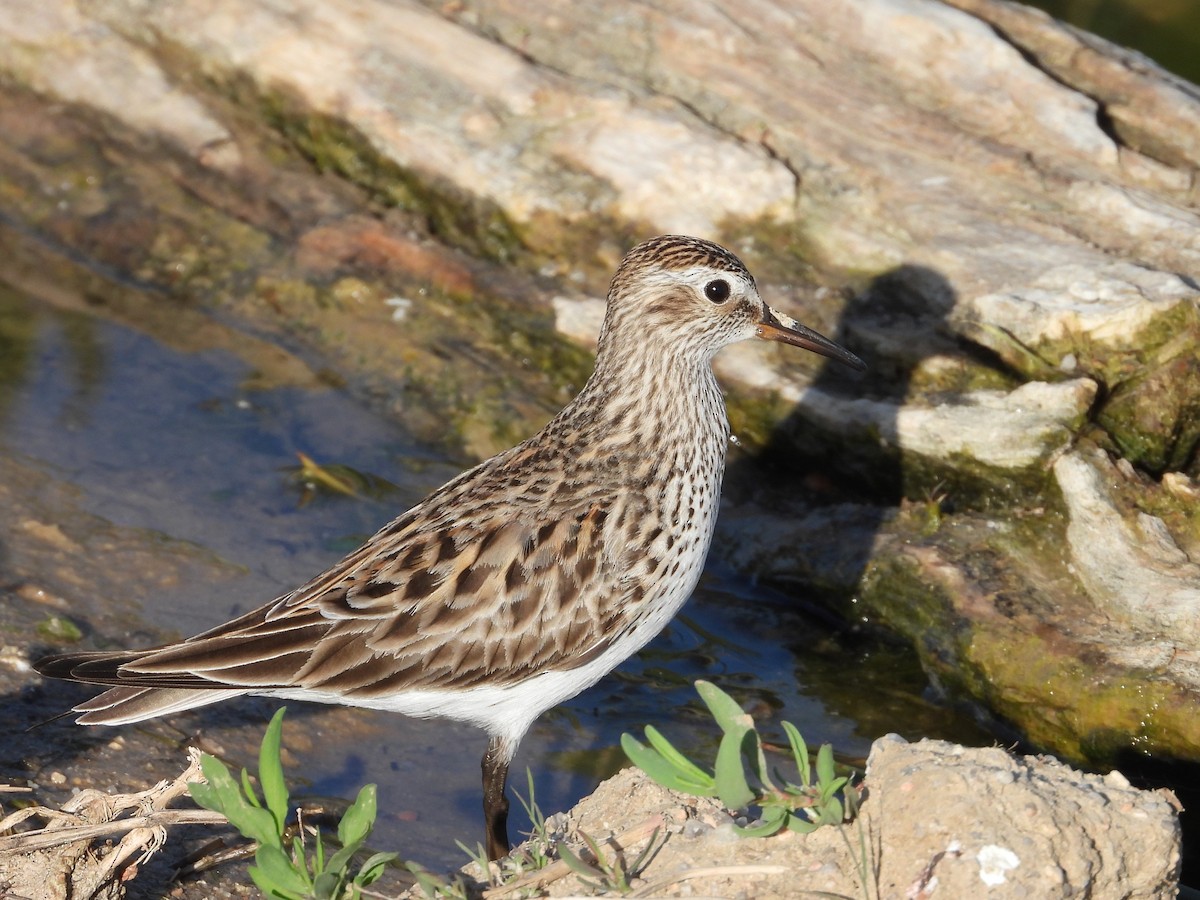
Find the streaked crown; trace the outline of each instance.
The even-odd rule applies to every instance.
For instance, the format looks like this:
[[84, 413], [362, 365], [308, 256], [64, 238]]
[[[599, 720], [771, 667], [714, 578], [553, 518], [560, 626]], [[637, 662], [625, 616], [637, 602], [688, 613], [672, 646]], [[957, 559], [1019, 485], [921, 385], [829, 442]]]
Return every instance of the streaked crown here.
[[694, 267], [705, 267], [737, 274], [753, 284], [754, 279], [742, 261], [732, 253], [720, 245], [695, 237], [676, 235], [664, 235], [646, 241], [632, 248], [624, 258], [613, 279], [613, 287], [617, 288], [638, 272], [653, 268], [668, 270], [684, 270]]

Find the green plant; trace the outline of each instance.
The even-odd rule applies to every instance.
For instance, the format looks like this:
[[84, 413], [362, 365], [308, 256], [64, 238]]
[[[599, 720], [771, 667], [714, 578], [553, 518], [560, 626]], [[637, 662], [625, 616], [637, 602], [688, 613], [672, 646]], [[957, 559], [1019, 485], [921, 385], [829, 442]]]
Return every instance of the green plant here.
[[[404, 867], [413, 875], [419, 888], [428, 900], [467, 900], [473, 895], [461, 876], [457, 876], [452, 882], [444, 877], [432, 873], [420, 864], [412, 861], [404, 863]], [[486, 871], [486, 853], [484, 853], [484, 871]]]
[[526, 835], [527, 840], [501, 860], [491, 863], [483, 846], [477, 843], [473, 849], [458, 840], [457, 845], [495, 887], [507, 886], [521, 878], [545, 868], [554, 861], [555, 841], [550, 832], [546, 817], [535, 801], [534, 784], [531, 770], [526, 768], [528, 791], [527, 798], [514, 789], [514, 793], [530, 820], [531, 828]]
[[201, 769], [208, 783], [192, 783], [189, 788], [192, 798], [202, 807], [221, 813], [246, 837], [256, 841], [255, 864], [248, 869], [253, 881], [266, 896], [283, 900], [358, 900], [362, 888], [377, 880], [387, 863], [396, 858], [396, 853], [376, 853], [367, 859], [352, 878], [350, 874], [351, 859], [364, 847], [376, 819], [376, 785], [365, 785], [337, 825], [338, 850], [327, 857], [320, 831], [312, 828], [313, 844], [311, 857], [306, 852], [304, 827], [288, 841], [289, 796], [280, 760], [281, 729], [285, 708], [280, 708], [269, 724], [260, 747], [258, 781], [263, 796], [260, 800], [247, 771], [242, 769], [240, 784], [221, 761], [206, 753], [201, 756]]
[[[757, 805], [761, 810], [760, 822], [738, 828], [740, 836], [768, 836], [785, 828], [806, 834], [821, 826], [841, 824], [847, 811], [841, 796], [850, 778], [836, 775], [831, 745], [824, 744], [817, 751], [814, 774], [808, 749], [797, 729], [789, 722], [782, 722], [800, 778], [799, 785], [775, 775], [782, 783], [777, 785], [768, 771], [762, 741], [751, 719], [729, 695], [707, 681], [697, 681], [695, 687], [723, 732], [712, 773], [705, 771], [682, 754], [652, 725], [644, 728], [649, 747], [629, 734], [623, 734], [621, 744], [627, 756], [653, 780], [668, 788], [699, 796], [717, 797], [731, 811]], [[748, 762], [756, 783], [752, 785], [745, 772]]]
[[527, 840], [514, 855], [519, 856], [520, 872], [537, 871], [546, 867], [555, 859], [553, 853], [555, 842], [549, 832], [545, 816], [535, 801], [534, 784], [531, 770], [526, 768], [528, 792], [527, 798], [521, 795], [519, 791], [513, 791], [531, 823], [531, 829], [526, 835]]
[[633, 862], [627, 864], [619, 850], [615, 851], [611, 859], [607, 858], [596, 840], [583, 832], [578, 832], [586, 844], [593, 861], [588, 862], [563, 844], [558, 847], [559, 858], [576, 874], [585, 886], [602, 893], [614, 891], [624, 894], [632, 890], [630, 880], [638, 875], [661, 844], [656, 844], [659, 829], [655, 829], [645, 847]]

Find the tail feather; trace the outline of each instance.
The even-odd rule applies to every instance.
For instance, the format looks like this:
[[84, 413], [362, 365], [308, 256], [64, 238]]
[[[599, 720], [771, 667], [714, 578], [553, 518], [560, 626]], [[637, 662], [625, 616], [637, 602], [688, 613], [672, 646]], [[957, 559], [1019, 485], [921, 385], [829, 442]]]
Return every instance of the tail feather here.
[[189, 689], [238, 690], [243, 685], [206, 678], [186, 670], [163, 672], [139, 672], [135, 666], [156, 651], [101, 651], [63, 654], [46, 657], [34, 663], [34, 668], [42, 675], [84, 683], [106, 685], [122, 685], [132, 687]]
[[[138, 654], [132, 651], [94, 651], [51, 655], [38, 660], [33, 665], [34, 669], [44, 676], [93, 683], [111, 683], [117, 681], [117, 671], [121, 665], [136, 659]], [[85, 669], [93, 669], [95, 675], [91, 678], [85, 678], [76, 673]]]
[[124, 725], [160, 716], [206, 706], [248, 692], [225, 689], [198, 690], [181, 688], [116, 687], [104, 692], [92, 699], [74, 707], [75, 712], [82, 713], [75, 720], [79, 725]]
[[42, 675], [92, 684], [118, 685], [75, 707], [73, 711], [80, 714], [75, 722], [88, 725], [122, 725], [204, 706], [247, 693], [244, 689], [216, 684], [186, 672], [160, 675], [132, 676], [122, 670], [123, 666], [135, 662], [144, 655], [145, 651], [99, 651], [70, 653], [50, 656], [37, 661], [33, 667]]

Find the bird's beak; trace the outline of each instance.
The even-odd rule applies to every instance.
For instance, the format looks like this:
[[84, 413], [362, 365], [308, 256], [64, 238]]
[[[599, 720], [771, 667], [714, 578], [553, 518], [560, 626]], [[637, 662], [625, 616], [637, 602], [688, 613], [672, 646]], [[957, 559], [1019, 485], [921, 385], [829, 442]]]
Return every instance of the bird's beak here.
[[858, 357], [841, 346], [795, 320], [764, 305], [763, 320], [757, 325], [756, 336], [765, 340], [780, 342], [799, 347], [838, 361], [861, 371], [867, 368], [865, 363]]

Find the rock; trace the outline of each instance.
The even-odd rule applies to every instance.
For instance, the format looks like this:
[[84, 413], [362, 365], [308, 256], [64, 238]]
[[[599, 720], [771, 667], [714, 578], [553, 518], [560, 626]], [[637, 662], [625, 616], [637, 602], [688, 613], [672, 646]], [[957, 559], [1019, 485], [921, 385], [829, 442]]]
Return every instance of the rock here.
[[1127, 157], [1121, 161], [1126, 170], [1145, 179], [1160, 177], [1170, 180], [1183, 193], [1189, 186], [1175, 179], [1183, 168], [1200, 165], [1200, 134], [1194, 117], [1197, 101], [1195, 87], [1149, 64], [1140, 54], [1120, 48], [1091, 34], [1061, 23], [1035, 8], [988, 0], [952, 0], [952, 5], [983, 18], [1005, 34], [1005, 38], [1055, 78], [1089, 96], [1100, 98], [1105, 110], [1122, 142], [1150, 158], [1163, 160], [1165, 166], [1144, 168]]
[[552, 300], [556, 316], [555, 326], [558, 331], [579, 342], [594, 349], [603, 320], [605, 309], [604, 300], [597, 298], [574, 299], [560, 296]]
[[[25, 87], [65, 103], [78, 104], [112, 118], [142, 138], [163, 141], [184, 154], [197, 156], [206, 148], [227, 145], [233, 137], [198, 97], [173, 81], [149, 48], [135, 45], [74, 2], [44, 3], [16, 0], [0, 27], [0, 43], [6, 47], [4, 70]], [[228, 167], [231, 157], [224, 155], [220, 157]]]
[[1057, 383], [1027, 382], [1009, 393], [993, 390], [964, 392], [941, 404], [909, 403], [901, 406], [862, 398], [848, 401], [812, 387], [798, 398], [806, 418], [830, 430], [872, 436], [880, 443], [945, 466], [978, 466], [1012, 470], [1039, 466], [1068, 446], [1095, 398], [1096, 384], [1087, 378]]
[[[1159, 317], [1181, 305], [1194, 303], [1197, 291], [1178, 276], [1121, 262], [1097, 267], [1070, 263], [1044, 271], [1012, 292], [984, 294], [967, 299], [955, 311], [962, 321], [977, 323], [981, 331], [1002, 324], [1008, 343], [1014, 340], [1032, 350], [1066, 340], [1071, 344], [1086, 342], [1123, 346], [1139, 344], [1139, 335]], [[1006, 341], [988, 340], [982, 333], [978, 336], [1005, 358], [1009, 358]], [[1016, 364], [1022, 357], [1011, 357]]]
[[267, 5], [209, 7], [199, 19], [189, 3], [167, 5], [116, 2], [97, 10], [98, 17], [140, 42], [149, 29], [174, 41], [214, 78], [247, 77], [265, 93], [284, 94], [301, 115], [326, 115], [346, 121], [373, 150], [421, 182], [442, 186], [502, 215], [512, 240], [550, 218], [594, 230], [600, 221], [637, 221], [653, 207], [658, 229], [712, 234], [724, 216], [754, 218], [788, 214], [793, 192], [793, 175], [761, 149], [748, 147], [714, 129], [696, 129], [672, 103], [602, 91], [581, 94], [569, 80], [517, 52], [414, 4], [352, 2], [341, 6], [313, 3], [294, 11], [275, 10]]
[[998, 748], [970, 749], [943, 742], [924, 740], [910, 744], [893, 735], [874, 743], [867, 767], [868, 800], [863, 804], [868, 833], [877, 828], [880, 896], [980, 896], [994, 888], [999, 896], [1051, 897], [1084, 894], [1099, 897], [1168, 898], [1176, 895], [1181, 855], [1178, 807], [1170, 793], [1138, 791], [1117, 771], [1104, 776], [1079, 773], [1055, 761], [1037, 757], [1016, 757]]
[[1195, 614], [1200, 607], [1200, 566], [1179, 547], [1162, 519], [1122, 505], [1113, 495], [1109, 486], [1125, 478], [1102, 452], [1064, 454], [1054, 465], [1055, 476], [1069, 512], [1067, 539], [1073, 567], [1092, 600], [1132, 631], [1155, 634], [1190, 649], [1200, 646], [1200, 621]]
[[[858, 821], [801, 835], [785, 831], [770, 838], [741, 838], [717, 800], [678, 794], [654, 784], [638, 769], [626, 769], [609, 779], [566, 815], [561, 838], [578, 847], [586, 834], [607, 849], [618, 846], [627, 865], [653, 839], [661, 844], [632, 885], [653, 887], [653, 896], [752, 896], [761, 900], [796, 897], [801, 892], [823, 892], [838, 896], [921, 897], [1053, 897], [1083, 895], [1097, 897], [1170, 898], [1176, 895], [1180, 862], [1179, 807], [1172, 794], [1134, 789], [1119, 772], [1091, 776], [1042, 757], [1016, 757], [999, 748], [973, 749], [938, 741], [907, 742], [893, 734], [874, 742], [867, 767]], [[552, 896], [580, 896], [586, 887], [560, 864], [544, 873], [541, 886]]]
[[1200, 439], [1200, 392], [1195, 389], [1200, 380], [1200, 359], [1195, 352], [1195, 339], [1200, 333], [1200, 311], [1193, 305], [1165, 329], [1165, 341], [1157, 345], [1147, 340], [1137, 351], [1144, 361], [1140, 368], [1127, 378], [1114, 381], [1110, 397], [1095, 419], [1111, 436], [1123, 458], [1155, 473], [1167, 474], [1187, 467], [1195, 458]]

